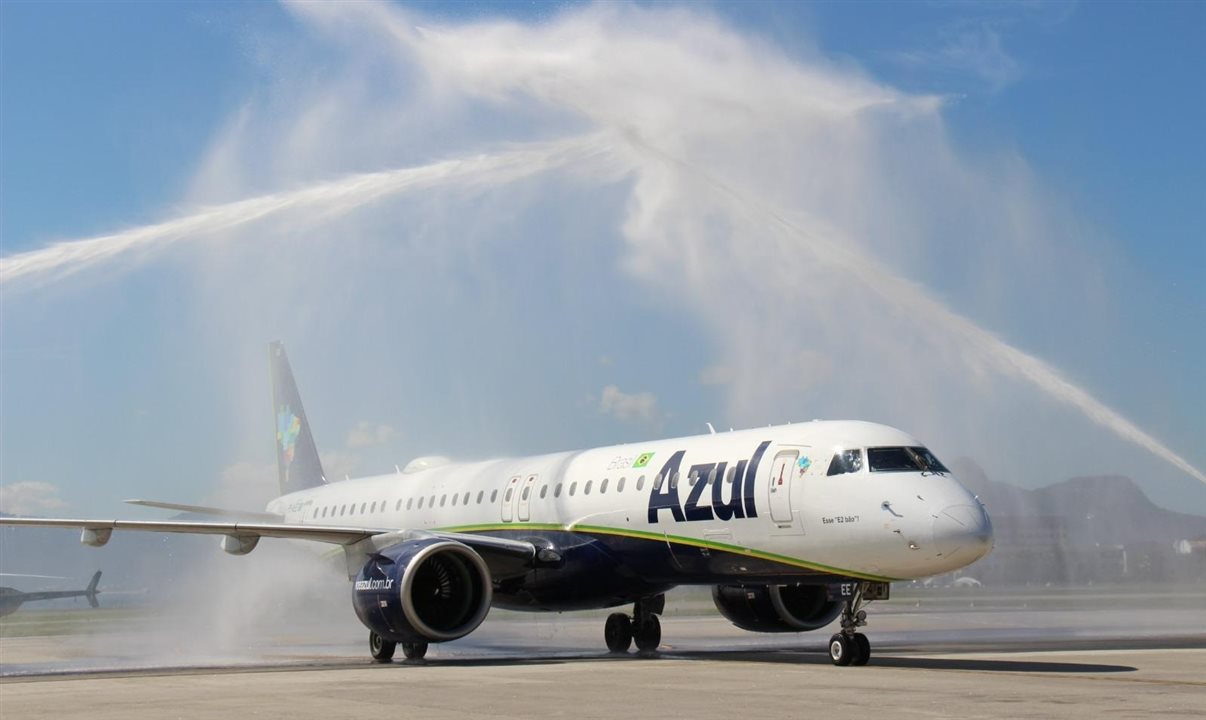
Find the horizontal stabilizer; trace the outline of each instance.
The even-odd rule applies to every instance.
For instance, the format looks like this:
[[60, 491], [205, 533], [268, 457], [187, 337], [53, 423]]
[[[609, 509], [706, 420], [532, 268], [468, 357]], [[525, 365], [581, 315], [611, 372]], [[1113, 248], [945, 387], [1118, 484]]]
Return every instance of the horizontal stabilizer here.
[[262, 522], [276, 522], [281, 520], [282, 516], [271, 513], [238, 510], [192, 505], [136, 499], [129, 499], [124, 501], [129, 504], [207, 515], [218, 517], [224, 517]]

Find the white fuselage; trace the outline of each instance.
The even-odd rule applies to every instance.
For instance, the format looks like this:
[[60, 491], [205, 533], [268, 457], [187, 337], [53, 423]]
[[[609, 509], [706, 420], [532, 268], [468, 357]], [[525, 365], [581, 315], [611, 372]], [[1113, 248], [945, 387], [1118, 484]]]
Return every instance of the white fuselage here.
[[[681, 566], [675, 582], [715, 582], [714, 572], [691, 575], [693, 552], [763, 561], [751, 573], [765, 579], [767, 562], [781, 568], [785, 578], [804, 573], [882, 580], [912, 579], [954, 570], [976, 561], [991, 549], [991, 524], [980, 502], [949, 473], [855, 471], [829, 475], [830, 461], [838, 450], [889, 446], [920, 447], [918, 440], [895, 428], [866, 422], [816, 421], [805, 423], [614, 446], [581, 451], [468, 463], [412, 463], [406, 471], [333, 483], [283, 496], [270, 503], [267, 511], [284, 515], [287, 523], [494, 533], [565, 532], [651, 541], [668, 563]], [[725, 572], [740, 576], [743, 564], [729, 562]]]

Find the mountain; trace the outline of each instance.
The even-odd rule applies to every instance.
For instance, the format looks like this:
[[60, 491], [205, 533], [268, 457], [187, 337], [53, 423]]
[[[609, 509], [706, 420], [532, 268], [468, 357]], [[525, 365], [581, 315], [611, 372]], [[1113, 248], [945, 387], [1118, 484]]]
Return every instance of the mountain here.
[[1009, 523], [1046, 518], [1058, 521], [1064, 543], [1073, 546], [1172, 544], [1180, 540], [1206, 537], [1206, 517], [1170, 511], [1153, 504], [1132, 479], [1120, 476], [1096, 476], [1076, 477], [1032, 491], [992, 480], [970, 460], [961, 458], [952, 463], [952, 469], [964, 484], [981, 498], [993, 519], [996, 531], [1010, 533]]

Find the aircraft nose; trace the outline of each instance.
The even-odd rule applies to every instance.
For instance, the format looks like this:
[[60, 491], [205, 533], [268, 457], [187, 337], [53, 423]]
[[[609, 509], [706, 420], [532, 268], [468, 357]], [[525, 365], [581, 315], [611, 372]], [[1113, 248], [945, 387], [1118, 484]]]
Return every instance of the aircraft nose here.
[[962, 562], [960, 566], [968, 565], [986, 555], [993, 547], [991, 520], [981, 505], [954, 505], [944, 509], [933, 519], [933, 535], [935, 547], [940, 556], [948, 560], [956, 559]]

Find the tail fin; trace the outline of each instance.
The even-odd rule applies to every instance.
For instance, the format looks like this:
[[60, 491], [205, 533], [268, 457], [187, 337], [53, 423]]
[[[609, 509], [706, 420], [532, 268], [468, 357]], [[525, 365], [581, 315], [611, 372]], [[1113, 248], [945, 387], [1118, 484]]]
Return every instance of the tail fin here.
[[97, 590], [98, 584], [102, 573], [98, 570], [93, 576], [85, 591], [85, 596], [89, 604], [93, 608], [98, 608], [99, 604], [97, 599], [97, 595], [100, 591]]
[[277, 340], [270, 344], [270, 357], [276, 437], [276, 450], [280, 491], [282, 495], [321, 485], [326, 482], [322, 467], [283, 344]]

